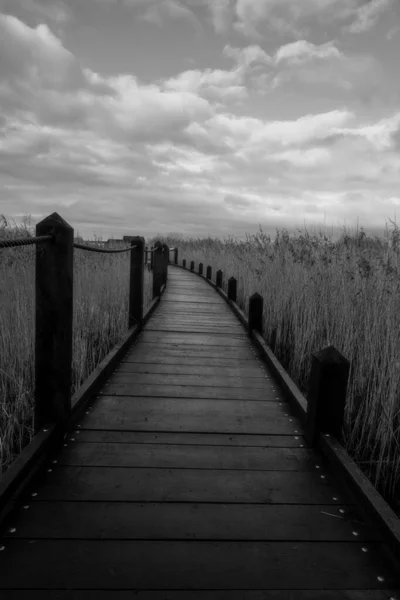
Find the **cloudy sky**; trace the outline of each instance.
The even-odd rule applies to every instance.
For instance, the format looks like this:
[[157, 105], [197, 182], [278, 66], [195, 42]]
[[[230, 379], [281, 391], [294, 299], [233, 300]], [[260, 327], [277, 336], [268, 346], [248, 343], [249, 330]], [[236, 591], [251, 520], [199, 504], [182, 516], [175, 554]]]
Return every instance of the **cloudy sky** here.
[[394, 219], [400, 203], [400, 1], [393, 0], [0, 0], [0, 213], [16, 218], [29, 212], [36, 221], [56, 210], [84, 236], [120, 237], [125, 234], [181, 233], [187, 235], [242, 235], [259, 230], [275, 232], [276, 227], [353, 226], [357, 220], [369, 231], [382, 230], [389, 217]]

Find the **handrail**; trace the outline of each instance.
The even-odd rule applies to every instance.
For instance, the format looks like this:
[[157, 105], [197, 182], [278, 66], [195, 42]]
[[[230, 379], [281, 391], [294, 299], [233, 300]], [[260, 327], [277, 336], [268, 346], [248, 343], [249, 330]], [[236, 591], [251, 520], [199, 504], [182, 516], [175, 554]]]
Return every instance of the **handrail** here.
[[[64, 427], [71, 413], [73, 325], [73, 263], [74, 249], [111, 254], [125, 252], [130, 254], [129, 304], [127, 329], [131, 329], [135, 325], [141, 327], [143, 323], [144, 301], [145, 239], [138, 236], [124, 236], [124, 241], [130, 247], [114, 249], [105, 249], [74, 242], [74, 230], [58, 213], [54, 213], [37, 224], [35, 237], [0, 241], [0, 248], [36, 245], [35, 318], [35, 379], [34, 402], [34, 425], [35, 435], [42, 428], [44, 423], [52, 423]], [[167, 283], [168, 258], [166, 250], [167, 246], [158, 242], [151, 251], [153, 274], [153, 300], [161, 295], [161, 288]]]

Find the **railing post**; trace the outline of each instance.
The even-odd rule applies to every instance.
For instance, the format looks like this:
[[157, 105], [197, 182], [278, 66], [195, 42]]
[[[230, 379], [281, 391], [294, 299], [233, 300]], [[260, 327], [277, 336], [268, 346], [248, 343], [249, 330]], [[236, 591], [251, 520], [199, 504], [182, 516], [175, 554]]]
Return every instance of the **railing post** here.
[[175, 261], [174, 259], [175, 265], [178, 265], [178, 248], [175, 248]]
[[222, 270], [218, 270], [216, 273], [216, 286], [220, 288], [222, 288], [223, 277], [223, 273]]
[[135, 236], [124, 236], [124, 241], [130, 242], [131, 246], [138, 246], [130, 251], [130, 278], [129, 301], [129, 314], [128, 327], [129, 329], [136, 324], [141, 325], [143, 321], [144, 289], [144, 267], [145, 261], [144, 259], [145, 251], [144, 247], [145, 241], [143, 237]]
[[263, 304], [263, 299], [261, 295], [255, 292], [249, 299], [249, 315], [248, 319], [249, 331], [254, 330], [259, 331], [257, 332], [262, 333], [262, 326]]
[[167, 244], [163, 244], [163, 255], [164, 259], [163, 266], [164, 266], [163, 273], [162, 283], [166, 285], [167, 283], [168, 273], [169, 253], [169, 247]]
[[237, 281], [234, 277], [230, 277], [228, 281], [228, 298], [232, 301], [236, 303], [237, 297]]
[[305, 437], [308, 445], [314, 445], [320, 432], [331, 434], [341, 442], [348, 382], [350, 367], [350, 363], [334, 346], [330, 346], [312, 355], [312, 364], [308, 383], [307, 408], [307, 414], [305, 430]]
[[200, 275], [203, 275], [203, 263], [199, 263], [198, 271]]
[[36, 245], [36, 276], [35, 291], [36, 299], [35, 330], [35, 375], [34, 428], [36, 433], [47, 423], [65, 424], [70, 416], [71, 408], [73, 317], [73, 253], [74, 229], [55, 212], [36, 225], [36, 236], [54, 234], [54, 242], [40, 244]]
[[[151, 252], [150, 255], [150, 270], [153, 271], [154, 263], [154, 252]], [[150, 249], [153, 250], [153, 247]]]
[[194, 261], [191, 261], [190, 266], [190, 270], [193, 271], [194, 271], [194, 267], [195, 265]]
[[186, 259], [183, 259], [182, 261], [182, 265], [185, 270], [186, 268]]
[[209, 266], [207, 266], [206, 274], [206, 278], [211, 280], [212, 276], [212, 268], [209, 264]]
[[153, 259], [153, 299], [160, 296], [162, 283], [163, 267], [162, 245], [160, 241], [157, 241], [154, 246], [154, 252], [152, 253]]

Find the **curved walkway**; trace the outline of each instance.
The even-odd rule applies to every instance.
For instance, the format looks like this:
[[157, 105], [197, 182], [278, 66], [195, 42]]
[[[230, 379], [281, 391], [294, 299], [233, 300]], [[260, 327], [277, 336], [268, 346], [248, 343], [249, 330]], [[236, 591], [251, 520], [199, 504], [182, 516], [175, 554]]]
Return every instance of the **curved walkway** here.
[[13, 529], [0, 542], [6, 548], [0, 555], [0, 598], [18, 600], [35, 594], [43, 600], [127, 600], [132, 598], [167, 600], [386, 600], [399, 597], [393, 589], [400, 583], [384, 556], [384, 545], [359, 515], [355, 502], [339, 487], [320, 455], [306, 445], [301, 429], [267, 367], [260, 362], [242, 326], [219, 295], [206, 282], [188, 272], [170, 266], [167, 289], [160, 304], [150, 320], [59, 455], [52, 458], [40, 480], [15, 515]]

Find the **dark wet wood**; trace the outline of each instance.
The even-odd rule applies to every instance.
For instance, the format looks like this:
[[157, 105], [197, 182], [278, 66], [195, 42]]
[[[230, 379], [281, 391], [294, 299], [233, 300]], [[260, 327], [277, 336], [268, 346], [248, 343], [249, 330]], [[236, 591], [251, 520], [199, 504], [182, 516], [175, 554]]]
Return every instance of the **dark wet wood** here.
[[[96, 410], [92, 410], [82, 424], [85, 429], [115, 429], [124, 431], [141, 431], [218, 433], [267, 435], [272, 434], [297, 436], [296, 430], [300, 433], [301, 429], [293, 417], [287, 417], [275, 403], [270, 402], [231, 400], [168, 398], [135, 397], [133, 402], [132, 396], [100, 396], [96, 403]], [[290, 423], [289, 418], [294, 419]]]
[[154, 503], [60, 502], [40, 501], [32, 504], [30, 512], [24, 511], [19, 518], [19, 526], [17, 532], [5, 534], [7, 538], [25, 538], [48, 539], [66, 538], [105, 539], [110, 538], [126, 540], [148, 539], [161, 540], [244, 540], [272, 541], [309, 540], [311, 535], [314, 541], [354, 541], [351, 524], [359, 530], [358, 542], [380, 541], [364, 523], [359, 523], [353, 514], [352, 506], [343, 504], [325, 505], [292, 505], [240, 504]]
[[[163, 591], [154, 590], [150, 591], [134, 590], [134, 598], [141, 600], [273, 600], [387, 600], [395, 597], [396, 592], [388, 589], [373, 590], [302, 590], [295, 590], [209, 590], [205, 591], [197, 590], [168, 590], [168, 595]], [[110, 591], [94, 590], [65, 590], [49, 591], [41, 589], [37, 591], [40, 595], [41, 600], [132, 600], [132, 591], [126, 591], [114, 590]], [[26, 591], [14, 591], [2, 591], [2, 600], [26, 600]]]
[[[381, 585], [376, 576], [376, 565], [380, 558], [381, 544], [369, 542], [369, 553], [361, 552], [362, 543], [336, 542], [300, 542], [276, 542], [204, 541], [100, 540], [37, 539], [33, 545], [27, 540], [8, 540], [9, 551], [2, 557], [1, 585], [6, 588], [15, 585], [11, 556], [17, 551], [23, 566], [23, 575], [18, 578], [18, 587], [24, 589], [37, 588], [42, 582], [43, 565], [46, 565], [46, 584], [48, 588], [64, 587], [68, 575], [68, 587], [83, 589], [97, 587], [101, 589], [211, 589], [269, 589], [323, 588], [334, 589], [361, 587], [379, 589]], [[382, 565], [380, 572], [389, 586], [396, 584], [396, 579], [387, 566]]]
[[[183, 364], [163, 364], [141, 363], [126, 362], [120, 364], [115, 372], [120, 373], [151, 374], [163, 374], [171, 376], [187, 376], [194, 375], [202, 378], [203, 382], [207, 376], [206, 381], [210, 381], [210, 377], [215, 376], [215, 366], [206, 366], [200, 363], [181, 365]], [[264, 382], [265, 376], [264, 372], [260, 367], [254, 366], [233, 368], [229, 366], [223, 366], [219, 365], [218, 372], [223, 379], [229, 383], [232, 379], [236, 379], [243, 377], [248, 380], [252, 378], [257, 380], [260, 379]]]
[[221, 297], [194, 273], [170, 267], [166, 292], [151, 321], [110, 378], [57, 455], [52, 456], [31, 492], [9, 526], [16, 526], [1, 539], [0, 597], [19, 600], [35, 593], [45, 600], [126, 600], [133, 597], [148, 600], [334, 600], [381, 600], [396, 596], [399, 581], [383, 557], [384, 544], [374, 530], [363, 521], [355, 499], [339, 486], [321, 456], [305, 442], [303, 428], [291, 413], [282, 392], [266, 366], [259, 362], [244, 330]]
[[211, 375], [206, 378], [203, 374], [194, 374], [190, 375], [180, 374], [148, 373], [135, 373], [117, 370], [113, 377], [114, 384], [130, 384], [141, 385], [148, 384], [164, 386], [172, 385], [190, 387], [202, 387], [207, 386], [216, 387], [235, 388], [242, 387], [246, 389], [253, 388], [259, 388], [265, 390], [265, 379], [262, 377], [256, 378], [252, 377], [238, 376], [213, 376]]

